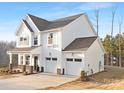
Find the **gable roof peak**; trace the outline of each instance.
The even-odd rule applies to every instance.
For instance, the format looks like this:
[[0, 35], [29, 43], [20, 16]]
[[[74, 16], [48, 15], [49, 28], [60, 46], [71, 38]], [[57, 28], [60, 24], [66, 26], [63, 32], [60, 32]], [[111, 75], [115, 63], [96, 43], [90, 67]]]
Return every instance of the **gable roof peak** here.
[[31, 14], [26, 14], [32, 19], [37, 18], [37, 19], [46, 21], [50, 22], [47, 20], [42, 18]]
[[22, 20], [27, 27], [31, 32], [35, 32], [33, 30], [26, 20], [22, 19]]
[[80, 13], [82, 14], [78, 14], [66, 17], [58, 19], [51, 21], [46, 20], [36, 16], [29, 14], [28, 15], [33, 22], [35, 24], [39, 31], [44, 31], [45, 30], [52, 29], [56, 28], [63, 27], [68, 24], [80, 17], [82, 15], [84, 15], [84, 13]]
[[60, 21], [73, 20], [81, 16], [82, 15], [84, 15], [84, 13], [79, 13], [81, 14], [77, 14], [69, 16], [68, 16], [54, 20], [53, 21], [53, 22]]

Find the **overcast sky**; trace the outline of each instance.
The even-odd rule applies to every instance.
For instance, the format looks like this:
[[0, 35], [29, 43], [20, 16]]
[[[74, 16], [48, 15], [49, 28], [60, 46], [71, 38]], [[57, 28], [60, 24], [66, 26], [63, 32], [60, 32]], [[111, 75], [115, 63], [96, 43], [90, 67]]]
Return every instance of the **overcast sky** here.
[[[95, 20], [94, 11], [96, 7], [100, 9], [100, 18], [99, 22], [100, 22], [99, 34], [102, 39], [106, 34], [110, 34], [111, 28], [111, 13], [112, 7], [118, 7], [115, 18], [114, 28], [114, 32], [115, 34], [118, 33], [118, 22], [120, 15], [123, 16], [124, 16], [124, 3], [82, 3], [84, 2], [78, 3], [43, 3], [44, 2], [38, 3], [14, 3], [10, 2], [12, 3], [0, 3], [0, 40], [5, 40], [10, 41], [15, 40], [15, 34], [16, 28], [19, 23], [24, 16], [29, 13], [30, 14], [32, 14], [48, 20], [55, 20], [55, 19], [71, 15], [82, 13], [87, 13], [88, 16], [92, 23], [95, 29]], [[122, 28], [122, 33], [123, 31], [124, 25]]]

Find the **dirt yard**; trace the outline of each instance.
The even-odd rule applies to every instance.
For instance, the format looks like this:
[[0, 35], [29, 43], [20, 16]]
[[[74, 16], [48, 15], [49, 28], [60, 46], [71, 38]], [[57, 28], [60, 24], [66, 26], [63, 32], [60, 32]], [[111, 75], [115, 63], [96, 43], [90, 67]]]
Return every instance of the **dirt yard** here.
[[59, 86], [55, 87], [49, 87], [44, 89], [50, 89], [48, 90], [54, 89], [59, 90], [63, 89], [61, 90], [68, 90], [72, 89], [76, 90], [83, 89], [99, 89], [97, 90], [105, 89], [107, 90], [116, 89], [114, 90], [119, 89], [124, 89], [124, 68], [112, 67], [107, 67], [106, 65], [105, 70], [106, 71], [93, 75], [94, 76], [90, 77], [91, 79], [90, 81], [84, 82], [79, 79], [75, 80], [76, 81], [69, 82]]

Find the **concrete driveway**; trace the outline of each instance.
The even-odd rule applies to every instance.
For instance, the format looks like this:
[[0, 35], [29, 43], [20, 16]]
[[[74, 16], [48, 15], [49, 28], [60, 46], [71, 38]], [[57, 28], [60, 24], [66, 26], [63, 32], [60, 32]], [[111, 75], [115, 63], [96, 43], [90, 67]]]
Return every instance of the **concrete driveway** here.
[[74, 80], [78, 78], [74, 76], [70, 76], [62, 75], [64, 76], [60, 75], [55, 75], [48, 73], [40, 73], [38, 74], [29, 75], [25, 76], [21, 74], [15, 75], [14, 77], [5, 79], [0, 79], [0, 90], [29, 90], [36, 89], [40, 89], [48, 87], [57, 86], [67, 82], [73, 81]]

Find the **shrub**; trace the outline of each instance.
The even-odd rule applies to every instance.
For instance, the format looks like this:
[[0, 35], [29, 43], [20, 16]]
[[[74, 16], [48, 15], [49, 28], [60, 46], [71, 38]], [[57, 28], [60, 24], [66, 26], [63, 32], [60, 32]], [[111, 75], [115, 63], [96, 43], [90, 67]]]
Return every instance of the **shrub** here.
[[13, 72], [16, 73], [18, 71], [14, 70]]
[[13, 72], [9, 70], [8, 73], [9, 74], [11, 74]]
[[20, 73], [20, 70], [17, 70], [17, 73]]
[[25, 72], [24, 70], [23, 75], [29, 75], [29, 74], [26, 70]]
[[89, 81], [89, 79], [86, 72], [85, 71], [81, 71], [81, 77], [80, 75], [81, 81]]

